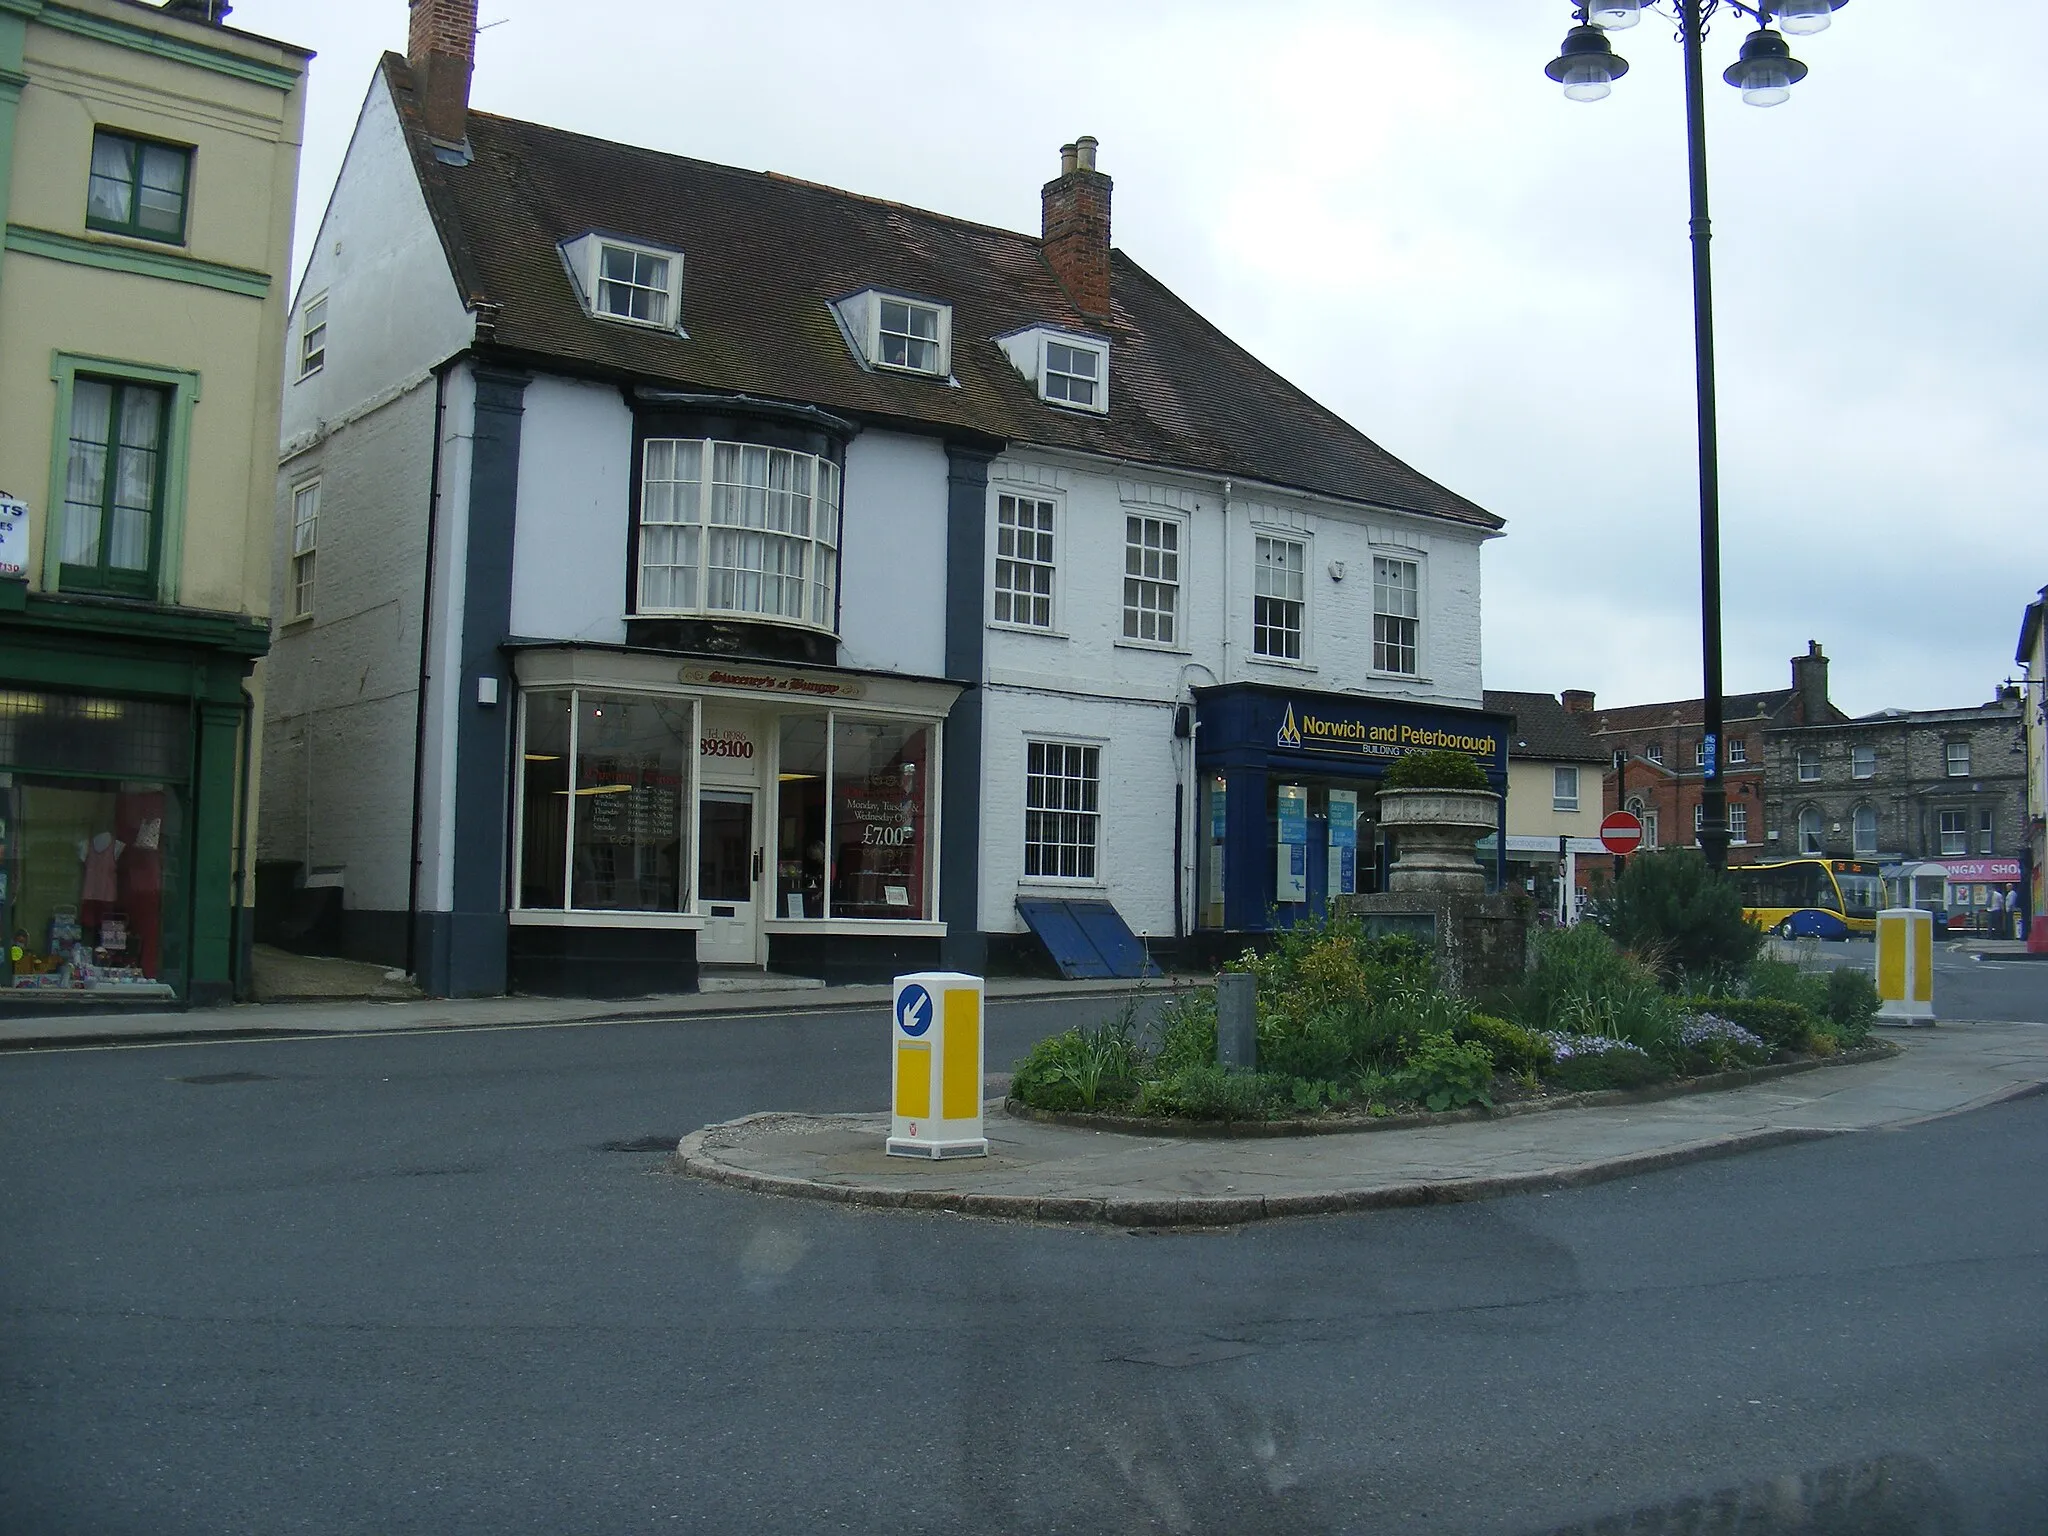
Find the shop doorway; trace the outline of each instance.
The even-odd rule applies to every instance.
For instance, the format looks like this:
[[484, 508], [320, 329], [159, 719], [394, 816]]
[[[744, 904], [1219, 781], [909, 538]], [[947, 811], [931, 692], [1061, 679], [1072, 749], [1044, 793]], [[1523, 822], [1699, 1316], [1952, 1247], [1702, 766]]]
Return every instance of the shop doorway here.
[[756, 826], [756, 795], [750, 790], [704, 788], [700, 793], [698, 836], [698, 909], [704, 920], [698, 939], [698, 959], [703, 964], [758, 965], [759, 923], [756, 895], [761, 873], [761, 851]]

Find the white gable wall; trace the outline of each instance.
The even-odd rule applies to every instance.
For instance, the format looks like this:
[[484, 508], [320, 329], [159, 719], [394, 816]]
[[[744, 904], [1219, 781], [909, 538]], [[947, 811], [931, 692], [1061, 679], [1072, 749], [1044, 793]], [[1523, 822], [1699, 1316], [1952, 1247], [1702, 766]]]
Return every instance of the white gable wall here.
[[[415, 383], [431, 369], [472, 344], [475, 318], [465, 307], [428, 212], [382, 71], [373, 78], [296, 297], [287, 342], [281, 438], [288, 449], [350, 420]], [[302, 381], [299, 376], [303, 305], [326, 294], [326, 357], [322, 368]]]

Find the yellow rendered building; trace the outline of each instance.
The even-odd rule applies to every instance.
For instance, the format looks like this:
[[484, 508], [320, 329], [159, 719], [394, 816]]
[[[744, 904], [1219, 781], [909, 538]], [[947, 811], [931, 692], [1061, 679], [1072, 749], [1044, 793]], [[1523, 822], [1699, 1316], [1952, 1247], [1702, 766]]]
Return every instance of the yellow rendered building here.
[[226, 27], [223, 0], [0, 0], [0, 664], [0, 1006], [226, 1001], [245, 980], [258, 660], [268, 648], [275, 456], [307, 50]]

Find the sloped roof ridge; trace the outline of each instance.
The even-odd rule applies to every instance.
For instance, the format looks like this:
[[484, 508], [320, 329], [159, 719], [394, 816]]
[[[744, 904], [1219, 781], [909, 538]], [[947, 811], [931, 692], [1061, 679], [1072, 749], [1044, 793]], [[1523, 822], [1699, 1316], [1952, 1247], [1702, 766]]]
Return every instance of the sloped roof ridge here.
[[[1330, 407], [1322, 403], [1288, 377], [1245, 347], [1122, 250], [1112, 248], [1112, 262], [1125, 268], [1194, 321], [1212, 341], [1276, 381], [1285, 392], [1331, 424], [1359, 438], [1393, 466], [1426, 482], [1466, 507], [1486, 526], [1494, 530], [1505, 529], [1505, 519], [1445, 486], [1408, 463]], [[1303, 490], [1308, 494], [1427, 517], [1442, 517], [1418, 507], [1404, 506], [1390, 499], [1335, 495], [1328, 491]]]

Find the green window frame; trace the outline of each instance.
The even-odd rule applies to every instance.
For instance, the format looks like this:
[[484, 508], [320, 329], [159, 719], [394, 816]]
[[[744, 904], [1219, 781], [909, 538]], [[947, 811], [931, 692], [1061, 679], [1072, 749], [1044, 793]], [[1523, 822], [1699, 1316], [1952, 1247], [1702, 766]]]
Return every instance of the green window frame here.
[[[43, 588], [48, 591], [90, 592], [175, 603], [178, 597], [193, 410], [200, 398], [201, 375], [192, 371], [61, 352], [53, 354], [51, 375], [55, 390], [48, 520], [43, 546]], [[150, 483], [146, 567], [136, 568], [114, 564], [114, 503], [120, 495], [118, 458], [103, 441], [97, 500], [91, 497], [92, 455], [84, 452], [79, 485], [72, 485], [74, 416], [81, 382], [93, 387], [112, 386], [114, 395], [106, 429], [108, 440], [121, 437], [122, 402], [128, 392], [146, 387], [158, 391], [160, 410]], [[94, 540], [70, 527], [75, 512], [89, 507], [97, 523]], [[74, 558], [90, 548], [94, 557], [89, 563]]]
[[86, 200], [86, 224], [89, 229], [174, 244], [185, 243], [191, 172], [192, 148], [99, 128], [94, 134]]

